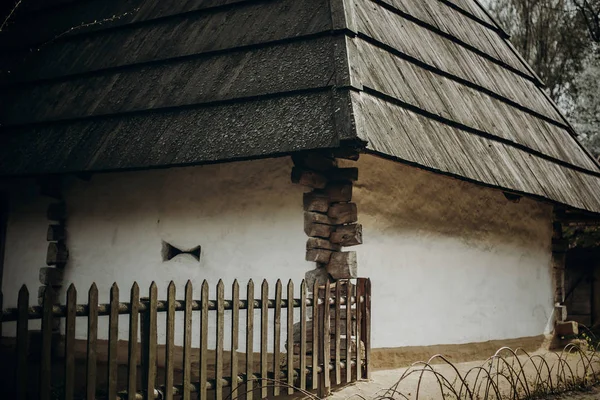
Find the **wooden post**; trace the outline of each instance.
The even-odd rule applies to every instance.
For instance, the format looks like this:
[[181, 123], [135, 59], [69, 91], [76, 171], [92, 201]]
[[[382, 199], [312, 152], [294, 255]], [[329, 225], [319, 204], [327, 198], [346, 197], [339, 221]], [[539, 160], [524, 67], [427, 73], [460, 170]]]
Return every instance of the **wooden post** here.
[[353, 327], [352, 318], [352, 300], [353, 286], [351, 281], [347, 279], [346, 298], [346, 314], [345, 312], [346, 320], [346, 349], [345, 354], [346, 376], [346, 383], [350, 383], [352, 380], [351, 376], [352, 366], [352, 325]]
[[261, 334], [260, 357], [260, 374], [261, 398], [267, 398], [268, 380], [267, 382], [268, 364], [268, 351], [267, 347], [268, 335], [268, 284], [266, 280], [263, 280], [261, 287]]
[[365, 279], [365, 288], [364, 292], [365, 300], [363, 316], [363, 334], [365, 346], [365, 372], [364, 379], [371, 379], [370, 359], [371, 347], [371, 283], [370, 279]]
[[323, 352], [323, 372], [324, 370], [323, 379], [325, 396], [329, 396], [331, 387], [330, 378], [330, 373], [329, 369], [331, 356], [330, 311], [330, 283], [328, 279], [325, 283], [323, 307], [323, 336], [322, 334], [323, 342], [322, 350]]
[[156, 282], [152, 282], [149, 291], [149, 297], [147, 303], [147, 310], [142, 316], [141, 324], [142, 328], [142, 367], [143, 379], [142, 386], [146, 393], [146, 398], [149, 400], [154, 399], [154, 393], [155, 389], [157, 365], [156, 366], [157, 354], [157, 307], [158, 299]]
[[75, 373], [75, 339], [77, 296], [77, 292], [75, 287], [72, 283], [67, 290], [67, 296], [65, 330], [64, 367], [64, 380], [65, 400], [72, 400], [74, 395]]
[[318, 301], [319, 295], [318, 297], [319, 289], [318, 282], [316, 279], [313, 285], [312, 326], [312, 351], [311, 349], [312, 357], [312, 389], [314, 390], [318, 388], [318, 381], [319, 377], [318, 370], [319, 361], [318, 358], [319, 350], [318, 346], [319, 340], [319, 318], [318, 309], [319, 311]]
[[199, 373], [200, 385], [200, 389], [199, 398], [203, 400], [207, 398], [207, 364], [208, 342], [208, 312], [209, 290], [209, 285], [205, 279], [202, 284], [201, 295], [201, 309], [200, 340], [200, 369]]
[[90, 288], [88, 294], [88, 321], [87, 344], [86, 387], [86, 400], [96, 400], [96, 386], [97, 364], [97, 342], [98, 320], [98, 290], [96, 285], [94, 282]]
[[318, 365], [321, 369], [321, 373], [317, 375], [318, 382], [317, 395], [321, 398], [327, 396], [327, 392], [325, 384], [325, 371], [326, 369], [324, 356], [325, 348], [324, 350], [325, 342], [329, 339], [325, 337], [324, 326], [324, 309], [326, 305], [325, 302], [326, 300], [324, 295], [322, 299], [323, 303], [324, 304], [318, 305], [318, 301], [321, 297], [319, 288], [318, 287], [314, 295], [317, 297], [317, 317], [313, 324], [318, 326], [318, 335], [320, 340], [316, 355], [315, 355], [318, 361]]
[[252, 400], [253, 396], [253, 340], [254, 318], [254, 284], [252, 280], [249, 280], [247, 287], [247, 302], [246, 335], [246, 400]]
[[44, 296], [42, 322], [42, 345], [41, 352], [40, 377], [39, 396], [40, 400], [50, 400], [51, 388], [51, 367], [52, 363], [51, 356], [52, 335], [53, 325], [53, 314], [54, 292], [51, 286], [50, 286], [45, 289]]
[[300, 334], [300, 349], [299, 353], [300, 361], [300, 389], [305, 391], [306, 387], [306, 366], [307, 368], [306, 359], [306, 330], [307, 326], [306, 322], [307, 318], [307, 289], [305, 280], [302, 280], [301, 287], [301, 303]]
[[183, 385], [182, 392], [183, 400], [191, 400], [191, 395], [190, 391], [191, 387], [191, 353], [192, 331], [192, 323], [193, 289], [192, 283], [189, 279], [185, 286], [185, 298], [184, 321], [184, 338], [183, 361]]
[[138, 345], [137, 341], [138, 337], [139, 321], [139, 286], [135, 281], [131, 289], [130, 303], [129, 324], [128, 358], [128, 382], [127, 386], [128, 396], [128, 400], [136, 400], [137, 385], [137, 371], [138, 349]]
[[337, 281], [335, 285], [335, 323], [334, 327], [335, 331], [335, 381], [336, 385], [340, 385], [341, 383], [341, 341], [341, 282]]
[[293, 369], [294, 351], [293, 325], [294, 311], [294, 288], [293, 281], [289, 279], [287, 289], [287, 382], [288, 386], [287, 391], [288, 395], [292, 395], [294, 392], [294, 367]]
[[165, 400], [173, 400], [174, 378], [174, 336], [175, 314], [175, 302], [176, 288], [174, 283], [172, 280], [168, 286], [167, 295], [167, 307], [166, 326], [165, 371]]
[[118, 367], [117, 363], [118, 357], [118, 329], [119, 307], [119, 289], [116, 283], [111, 286], [110, 297], [109, 333], [108, 369], [108, 399], [116, 399], [117, 395], [117, 385], [118, 373], [117, 369]]
[[29, 376], [28, 375], [28, 354], [29, 350], [28, 321], [29, 299], [29, 293], [27, 288], [24, 284], [19, 291], [18, 298], [17, 340], [17, 395], [19, 400], [23, 400], [27, 399], [27, 392]]
[[275, 381], [273, 390], [274, 396], [279, 396], [280, 392], [280, 386], [278, 381], [281, 379], [281, 361], [280, 357], [281, 335], [281, 312], [282, 290], [282, 283], [279, 278], [276, 283], [275, 298], [274, 321], [274, 348], [273, 363], [274, 377]]
[[361, 332], [361, 317], [362, 319], [361, 311], [362, 303], [361, 305], [362, 288], [359, 281], [355, 287], [356, 295], [356, 307], [355, 305], [356, 319], [355, 331], [356, 333], [356, 380], [361, 380], [362, 360], [362, 352], [361, 339], [362, 341]]
[[223, 363], [224, 341], [224, 285], [222, 280], [220, 279], [217, 285], [217, 301], [216, 332], [216, 345], [215, 380], [215, 398], [218, 400], [223, 400]]
[[232, 315], [231, 348], [231, 393], [237, 390], [239, 382], [238, 381], [238, 356], [237, 352], [239, 347], [239, 309], [240, 305], [239, 292], [239, 285], [236, 278], [232, 286]]

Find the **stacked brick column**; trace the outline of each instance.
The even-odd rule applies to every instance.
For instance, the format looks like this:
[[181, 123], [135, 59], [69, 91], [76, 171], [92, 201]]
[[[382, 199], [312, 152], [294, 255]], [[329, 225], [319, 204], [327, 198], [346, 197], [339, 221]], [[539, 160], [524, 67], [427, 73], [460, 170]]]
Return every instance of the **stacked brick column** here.
[[356, 161], [360, 154], [351, 148], [332, 151], [319, 151], [299, 153], [293, 156], [294, 166], [292, 173], [292, 182], [305, 186], [311, 190], [304, 194], [304, 230], [308, 237], [306, 248], [306, 260], [316, 262], [316, 268], [306, 274], [307, 287], [311, 287], [315, 280], [324, 281], [328, 279], [332, 281], [357, 277], [357, 266], [356, 253], [352, 251], [344, 251], [343, 247], [355, 246], [362, 243], [362, 227], [357, 220], [357, 205], [351, 202], [353, 185], [358, 178], [358, 169], [353, 167], [349, 168], [339, 168], [337, 159], [341, 158]]

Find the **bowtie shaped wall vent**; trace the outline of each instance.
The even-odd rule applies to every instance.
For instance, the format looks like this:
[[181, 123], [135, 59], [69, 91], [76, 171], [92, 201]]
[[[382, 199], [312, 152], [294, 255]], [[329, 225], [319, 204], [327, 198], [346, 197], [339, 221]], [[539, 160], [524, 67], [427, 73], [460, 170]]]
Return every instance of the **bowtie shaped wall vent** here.
[[201, 246], [197, 246], [193, 248], [186, 250], [180, 249], [174, 246], [169, 243], [163, 241], [162, 246], [162, 255], [163, 261], [169, 261], [179, 255], [184, 254], [189, 254], [198, 261], [199, 261], [201, 253]]

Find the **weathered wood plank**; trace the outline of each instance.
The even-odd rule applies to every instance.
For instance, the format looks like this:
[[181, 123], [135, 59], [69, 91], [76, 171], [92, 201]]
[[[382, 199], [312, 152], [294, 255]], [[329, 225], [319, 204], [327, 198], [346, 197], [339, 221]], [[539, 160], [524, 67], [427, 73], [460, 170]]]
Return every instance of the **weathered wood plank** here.
[[172, 280], [169, 284], [167, 291], [167, 304], [166, 327], [165, 363], [165, 391], [164, 389], [165, 400], [173, 400], [174, 374], [175, 361], [174, 356], [174, 346], [175, 324], [175, 313], [176, 289], [175, 284]]
[[146, 355], [145, 375], [146, 385], [145, 389], [148, 399], [152, 399], [155, 392], [157, 369], [157, 333], [158, 317], [157, 313], [158, 297], [158, 289], [156, 284], [153, 280], [149, 289], [149, 297], [146, 321], [147, 325], [145, 335], [146, 333], [146, 341], [145, 345], [148, 347], [144, 351]]
[[280, 356], [281, 338], [281, 313], [282, 291], [282, 283], [279, 278], [276, 283], [275, 292], [274, 324], [273, 332], [274, 338], [273, 361], [273, 368], [275, 383], [274, 382], [273, 392], [274, 396], [279, 396], [280, 392], [280, 386], [278, 383], [281, 373], [281, 360]]
[[312, 237], [307, 240], [306, 248], [307, 250], [318, 249], [322, 249], [334, 251], [340, 251], [342, 246], [331, 242], [328, 240], [321, 238], [316, 238]]
[[77, 297], [77, 292], [75, 287], [72, 283], [67, 290], [66, 308], [65, 331], [64, 364], [64, 396], [65, 400], [72, 400], [74, 395], [75, 381], [75, 339], [76, 319]]
[[301, 289], [300, 322], [300, 344], [299, 348], [300, 370], [300, 390], [306, 390], [306, 378], [307, 366], [306, 357], [307, 349], [306, 345], [307, 313], [307, 292], [306, 281], [302, 280], [301, 286], [300, 291]]
[[355, 203], [336, 203], [331, 205], [327, 213], [327, 215], [335, 220], [336, 224], [344, 224], [353, 223], [357, 221], [358, 217], [357, 207]]
[[207, 363], [208, 351], [208, 315], [209, 309], [208, 305], [209, 301], [209, 287], [208, 283], [205, 279], [202, 284], [201, 293], [201, 306], [200, 341], [200, 355], [199, 370], [200, 388], [199, 395], [200, 399], [207, 399], [207, 389], [208, 367]]
[[293, 167], [291, 174], [291, 181], [294, 183], [309, 187], [315, 189], [321, 189], [325, 188], [329, 180], [322, 174], [314, 171], [306, 170], [297, 167]]
[[352, 251], [350, 252], [338, 252], [332, 253], [331, 257], [327, 266], [327, 272], [335, 279], [349, 279], [357, 277], [357, 263], [356, 252]]
[[336, 385], [342, 385], [341, 376], [341, 292], [341, 281], [337, 281], [335, 285], [335, 321], [334, 325], [335, 335], [335, 381]]
[[352, 358], [352, 308], [351, 303], [353, 292], [353, 285], [351, 281], [347, 280], [345, 313], [346, 323], [346, 342], [345, 351], [346, 383], [352, 382], [351, 372], [352, 370], [351, 366]]
[[29, 291], [25, 285], [22, 285], [19, 291], [18, 298], [18, 305], [17, 334], [16, 338], [17, 340], [17, 379], [16, 383], [17, 389], [17, 395], [19, 400], [26, 400], [27, 398], [28, 380], [29, 382], [28, 369], [29, 337], [28, 328]]
[[98, 290], [96, 285], [94, 282], [90, 288], [88, 294], [88, 298], [87, 337], [87, 343], [86, 350], [87, 354], [86, 361], [86, 400], [96, 400], [96, 387], [97, 365], [97, 347], [98, 325], [98, 306], [99, 302], [98, 297]]
[[359, 280], [359, 284], [355, 286], [356, 300], [355, 310], [356, 316], [355, 324], [356, 348], [356, 380], [362, 380], [362, 347], [361, 343], [362, 339], [361, 335], [362, 313], [362, 305], [361, 298], [363, 294], [362, 291], [363, 287], [361, 286]]
[[319, 336], [318, 328], [319, 324], [319, 312], [318, 314], [319, 307], [318, 303], [319, 299], [319, 284], [317, 280], [315, 280], [312, 288], [313, 292], [312, 294], [313, 298], [312, 315], [312, 348], [311, 352], [312, 362], [312, 374], [311, 378], [312, 384], [312, 389], [315, 390], [318, 388], [318, 382], [319, 376], [318, 372]]
[[192, 313], [193, 291], [192, 281], [188, 280], [185, 286], [184, 334], [183, 363], [183, 381], [182, 394], [183, 400], [191, 400], [191, 374], [192, 340]]
[[215, 396], [216, 400], [223, 400], [223, 373], [224, 333], [224, 282], [220, 279], [217, 285], [217, 300], [216, 331], [216, 351], [215, 374]]
[[326, 395], [327, 393], [328, 395], [331, 387], [330, 376], [330, 372], [329, 368], [331, 359], [331, 310], [330, 305], [331, 289], [329, 279], [325, 283], [324, 291], [323, 312], [323, 344], [322, 348], [323, 370], [323, 381]]
[[342, 181], [340, 182], [330, 182], [324, 190], [330, 201], [331, 202], [347, 202], [351, 201], [352, 197], [352, 182], [347, 182]]
[[128, 400], [136, 400], [137, 384], [137, 373], [138, 351], [139, 314], [139, 286], [135, 281], [131, 289], [130, 298], [129, 329], [128, 354], [128, 379], [127, 384]]
[[67, 248], [64, 242], [50, 242], [48, 245], [46, 259], [46, 264], [50, 266], [53, 265], [62, 265], [67, 262], [69, 257], [69, 253]]
[[362, 224], [351, 224], [337, 227], [335, 231], [331, 233], [329, 240], [333, 243], [342, 246], [346, 247], [358, 245], [363, 243], [362, 232]]
[[261, 334], [260, 357], [260, 371], [261, 379], [260, 383], [261, 389], [261, 398], [267, 398], [268, 394], [268, 351], [267, 347], [268, 341], [268, 292], [269, 288], [266, 279], [262, 281], [261, 290]]
[[119, 289], [116, 283], [111, 286], [110, 297], [109, 333], [108, 368], [107, 376], [108, 375], [107, 391], [109, 399], [117, 399], [118, 381], [118, 342], [119, 296]]
[[39, 396], [40, 400], [50, 400], [51, 393], [52, 353], [52, 339], [53, 319], [52, 310], [54, 299], [54, 291], [51, 286], [48, 286], [44, 294], [42, 325], [42, 342], [40, 368], [40, 375]]
[[368, 277], [365, 282], [365, 305], [363, 315], [363, 326], [365, 349], [365, 374], [364, 378], [370, 381], [371, 377], [371, 310], [371, 281]]
[[321, 264], [327, 264], [330, 260], [333, 252], [331, 250], [319, 249], [309, 249], [306, 253], [305, 260], [311, 262], [315, 262]]
[[237, 391], [239, 383], [238, 379], [239, 371], [238, 360], [239, 338], [239, 309], [240, 305], [239, 290], [239, 284], [236, 278], [232, 285], [232, 314], [231, 337], [231, 360], [230, 364], [231, 388], [232, 392]]
[[320, 192], [313, 191], [311, 192], [303, 194], [303, 206], [305, 211], [327, 213], [330, 203], [328, 198], [325, 194]]
[[253, 370], [253, 342], [254, 320], [254, 282], [250, 279], [247, 286], [247, 296], [246, 325], [246, 396], [246, 400], [252, 400], [253, 396], [254, 379]]
[[287, 311], [286, 309], [287, 317], [287, 391], [288, 395], [294, 394], [294, 370], [293, 366], [294, 356], [294, 334], [293, 336], [294, 328], [294, 285], [292, 280], [289, 280], [287, 287]]

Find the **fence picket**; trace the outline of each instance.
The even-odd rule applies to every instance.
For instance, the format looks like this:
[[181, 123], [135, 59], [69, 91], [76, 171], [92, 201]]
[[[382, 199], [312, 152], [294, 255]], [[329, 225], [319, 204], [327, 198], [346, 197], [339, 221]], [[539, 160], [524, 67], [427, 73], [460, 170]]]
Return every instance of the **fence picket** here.
[[352, 325], [353, 327], [352, 318], [352, 297], [353, 287], [352, 283], [349, 279], [347, 282], [346, 293], [346, 335], [345, 363], [346, 371], [346, 383], [350, 383], [352, 380], [351, 374], [352, 368]]
[[18, 399], [23, 400], [27, 399], [28, 375], [28, 357], [29, 347], [28, 324], [29, 292], [26, 286], [24, 284], [20, 289], [18, 295], [18, 309], [17, 332], [17, 389]]
[[94, 400], [96, 397], [96, 385], [97, 363], [97, 342], [98, 320], [98, 290], [96, 284], [93, 283], [88, 292], [87, 344], [86, 349], [86, 400]]
[[112, 400], [117, 397], [117, 385], [118, 377], [117, 372], [118, 364], [117, 366], [118, 348], [118, 329], [119, 307], [119, 289], [116, 283], [111, 286], [110, 297], [109, 331], [108, 373], [108, 398]]
[[261, 287], [261, 334], [260, 357], [260, 371], [261, 379], [260, 383], [261, 389], [261, 398], [266, 398], [267, 394], [268, 384], [267, 386], [268, 360], [267, 358], [268, 354], [267, 344], [268, 336], [268, 284], [266, 280], [263, 280]]
[[200, 329], [201, 333], [200, 338], [201, 342], [200, 349], [200, 369], [199, 373], [200, 381], [200, 388], [199, 399], [204, 400], [207, 398], [207, 364], [208, 330], [208, 311], [209, 285], [205, 279], [202, 284], [201, 293], [201, 322]]
[[362, 376], [361, 372], [362, 368], [362, 348], [361, 343], [362, 339], [360, 329], [361, 331], [361, 320], [362, 316], [361, 313], [361, 309], [362, 305], [360, 300], [361, 294], [361, 289], [360, 282], [358, 282], [355, 288], [356, 294], [356, 304], [355, 308], [356, 312], [356, 371], [356, 380], [360, 380]]
[[337, 281], [335, 285], [335, 323], [334, 327], [335, 331], [335, 379], [336, 386], [341, 384], [341, 365], [340, 367], [341, 359], [341, 317], [341, 282]]
[[273, 390], [274, 396], [279, 396], [280, 392], [280, 387], [279, 382], [280, 378], [280, 365], [281, 361], [280, 357], [281, 335], [281, 312], [282, 290], [282, 284], [279, 278], [276, 283], [275, 292], [274, 324], [274, 342], [273, 365], [274, 378], [275, 380]]
[[166, 337], [165, 372], [165, 400], [173, 400], [174, 368], [174, 348], [175, 314], [175, 300], [176, 290], [174, 282], [172, 280], [168, 286], [167, 295]]
[[233, 281], [232, 290], [232, 314], [231, 337], [231, 360], [230, 365], [231, 387], [232, 394], [238, 387], [239, 382], [238, 381], [238, 353], [237, 353], [239, 346], [239, 308], [240, 304], [239, 295], [239, 285], [237, 279]]
[[219, 280], [217, 287], [217, 310], [216, 349], [216, 354], [215, 379], [216, 387], [215, 398], [218, 400], [223, 400], [223, 362], [224, 340], [224, 285], [222, 280]]
[[128, 400], [136, 400], [137, 369], [138, 349], [137, 338], [138, 340], [139, 320], [139, 285], [134, 281], [130, 294], [129, 332], [128, 351], [128, 385], [127, 383]]
[[329, 395], [330, 381], [330, 373], [329, 369], [331, 357], [331, 344], [330, 305], [329, 301], [331, 292], [329, 279], [325, 284], [323, 307], [323, 346], [322, 345], [323, 353], [323, 379], [325, 391]]
[[190, 280], [188, 280], [185, 286], [185, 299], [184, 322], [184, 337], [183, 360], [183, 383], [182, 392], [183, 400], [191, 400], [190, 388], [191, 384], [191, 355], [192, 321], [193, 286]]
[[300, 374], [300, 389], [305, 391], [306, 387], [306, 329], [307, 307], [306, 300], [307, 302], [307, 291], [306, 284], [305, 280], [302, 280], [301, 287], [301, 299], [300, 310], [301, 308], [300, 317], [300, 335], [299, 356], [300, 366], [299, 364]]
[[246, 341], [246, 400], [252, 400], [253, 396], [253, 341], [254, 319], [254, 284], [252, 280], [249, 280], [247, 287], [247, 298]]
[[294, 314], [294, 288], [293, 281], [289, 279], [287, 289], [287, 391], [288, 395], [294, 394], [294, 370], [293, 366], [294, 356], [294, 340], [293, 336]]
[[156, 384], [157, 364], [157, 315], [158, 291], [156, 283], [152, 282], [149, 289], [148, 309], [146, 312], [145, 322], [147, 326], [144, 327], [145, 343], [146, 349], [143, 350], [145, 355], [144, 363], [145, 370], [144, 374], [146, 387], [144, 388], [146, 392], [146, 398], [149, 400], [154, 398], [155, 388]]
[[67, 308], [65, 324], [65, 337], [64, 360], [64, 400], [72, 400], [74, 395], [75, 365], [75, 335], [77, 296], [77, 292], [75, 287], [72, 283], [68, 288], [67, 293], [66, 308]]
[[40, 377], [40, 391], [39, 396], [40, 400], [50, 400], [51, 386], [51, 350], [53, 321], [53, 313], [54, 291], [51, 286], [47, 286], [44, 292], [42, 326], [42, 343], [41, 354]]
[[318, 282], [315, 280], [313, 287], [312, 326], [312, 349], [311, 353], [312, 359], [312, 389], [314, 390], [318, 388], [318, 345], [319, 341], [318, 332], [319, 319], [318, 306], [318, 297], [319, 289]]
[[365, 289], [364, 293], [365, 299], [365, 306], [363, 316], [363, 324], [365, 356], [365, 379], [371, 379], [370, 360], [371, 326], [371, 281], [367, 278], [365, 281]]

